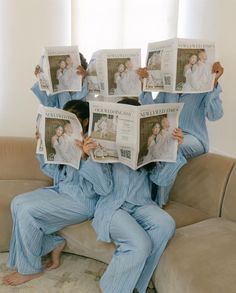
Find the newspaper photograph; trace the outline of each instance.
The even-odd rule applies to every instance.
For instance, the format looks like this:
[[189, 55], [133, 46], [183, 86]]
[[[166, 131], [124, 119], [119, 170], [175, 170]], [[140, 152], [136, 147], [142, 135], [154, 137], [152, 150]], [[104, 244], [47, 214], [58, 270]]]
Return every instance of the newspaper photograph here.
[[212, 42], [204, 40], [192, 39], [184, 39], [177, 38], [148, 44], [148, 49], [146, 61], [146, 66], [149, 74], [148, 78], [144, 79], [144, 90], [158, 92], [156, 91], [183, 93], [194, 93], [207, 92], [213, 90], [214, 78], [214, 74], [212, 74], [212, 68], [215, 58], [215, 44]]
[[45, 60], [45, 64], [43, 67], [43, 71], [45, 75], [45, 80], [49, 82], [47, 93], [52, 94], [68, 91], [80, 91], [82, 86], [82, 80], [81, 76], [77, 74], [77, 66], [81, 65], [79, 52], [78, 47], [74, 46], [65, 46], [61, 47], [45, 47], [43, 53]]
[[55, 108], [47, 107], [43, 107], [41, 120], [40, 125], [40, 136], [42, 140], [43, 150], [45, 161], [45, 163], [54, 164], [63, 164], [71, 166], [77, 169], [79, 168], [82, 152], [76, 144], [76, 140], [81, 140], [83, 139], [81, 135], [82, 127], [80, 123], [75, 114], [70, 112]]
[[158, 161], [171, 162], [175, 162], [177, 153], [178, 144], [177, 140], [173, 139], [172, 136], [174, 129], [178, 127], [178, 123], [179, 115], [182, 109], [183, 104], [179, 103], [170, 103], [166, 104], [158, 104], [159, 108], [154, 108], [149, 105], [144, 105], [140, 112], [140, 132], [138, 161], [137, 164], [139, 168], [147, 163]]
[[174, 128], [178, 127], [178, 118], [182, 107], [182, 103], [172, 104], [160, 104], [137, 106], [104, 102], [100, 102], [90, 101], [90, 118], [89, 135], [96, 141], [98, 146], [92, 153], [92, 157], [95, 161], [103, 163], [115, 163], [120, 162], [126, 164], [134, 170], [144, 165], [154, 161], [162, 161], [173, 162], [176, 160], [177, 148], [177, 141], [172, 138], [172, 132]]
[[141, 92], [141, 85], [137, 71], [141, 65], [141, 49], [114, 49], [112, 50], [101, 50], [101, 54], [97, 60], [97, 71], [100, 89], [103, 96], [108, 98], [109, 101], [112, 101], [112, 98], [118, 97], [129, 96], [138, 96]]

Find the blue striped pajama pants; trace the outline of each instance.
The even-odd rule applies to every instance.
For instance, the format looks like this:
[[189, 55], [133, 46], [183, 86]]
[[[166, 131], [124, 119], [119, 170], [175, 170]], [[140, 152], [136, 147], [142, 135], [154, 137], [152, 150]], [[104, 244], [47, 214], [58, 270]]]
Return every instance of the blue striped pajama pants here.
[[[158, 180], [160, 183], [158, 184], [156, 189], [154, 188], [154, 196], [155, 200], [160, 207], [166, 204], [169, 198], [169, 194], [173, 186], [178, 172], [183, 165], [179, 163], [178, 158], [176, 163], [169, 162], [165, 163], [161, 163], [163, 167], [160, 171], [158, 175]], [[184, 143], [179, 146], [178, 155], [181, 161], [188, 160], [198, 156], [205, 153], [205, 149], [199, 140], [193, 136], [189, 134], [184, 134]], [[168, 179], [171, 178], [171, 181]]]
[[88, 209], [81, 207], [81, 204], [67, 194], [61, 194], [50, 188], [43, 188], [37, 190], [16, 196], [11, 203], [11, 208], [13, 224], [8, 263], [8, 267], [15, 268], [20, 274], [34, 274], [42, 271], [41, 257], [50, 252], [65, 240], [61, 237], [52, 233], [58, 231], [64, 227], [73, 224], [80, 223], [92, 216], [88, 214]]
[[132, 293], [135, 287], [141, 293], [145, 293], [149, 282], [154, 271], [165, 248], [167, 243], [174, 233], [175, 229], [175, 222], [166, 212], [154, 204], [150, 204], [142, 206], [136, 206], [129, 203], [125, 203], [122, 208], [116, 211], [112, 218], [110, 225], [110, 235], [112, 240], [117, 246], [112, 259], [100, 281], [100, 285], [103, 293]]

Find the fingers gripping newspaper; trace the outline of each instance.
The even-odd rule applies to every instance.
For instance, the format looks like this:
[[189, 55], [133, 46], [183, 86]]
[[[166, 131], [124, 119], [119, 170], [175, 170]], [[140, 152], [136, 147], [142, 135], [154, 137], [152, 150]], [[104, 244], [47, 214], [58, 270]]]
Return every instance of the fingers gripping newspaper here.
[[45, 107], [41, 105], [39, 108], [37, 117], [36, 122], [36, 131], [38, 134], [38, 139], [36, 153], [44, 155], [45, 163], [56, 164], [63, 164], [71, 166], [77, 169], [79, 168], [82, 152], [76, 143], [76, 139], [82, 141], [82, 127], [80, 123], [75, 114], [70, 112], [55, 108]]
[[98, 162], [105, 163], [115, 163], [120, 162], [125, 164], [135, 170], [151, 162], [160, 161], [175, 162], [177, 153], [177, 140], [173, 139], [172, 134], [173, 130], [178, 126], [178, 120], [183, 104], [179, 103], [160, 104], [137, 106], [102, 102], [90, 101], [90, 116], [89, 135], [96, 141], [98, 146], [91, 154], [93, 159]]

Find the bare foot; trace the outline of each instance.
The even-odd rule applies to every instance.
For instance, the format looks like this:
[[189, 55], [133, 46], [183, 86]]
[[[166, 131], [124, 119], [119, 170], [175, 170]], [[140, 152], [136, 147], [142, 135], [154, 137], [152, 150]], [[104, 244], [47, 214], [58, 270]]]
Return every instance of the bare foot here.
[[48, 271], [54, 269], [58, 268], [60, 265], [60, 258], [62, 251], [66, 245], [66, 241], [64, 242], [60, 245], [58, 246], [52, 251], [51, 256], [51, 260], [50, 262], [46, 264], [45, 269], [46, 270]]
[[8, 275], [3, 278], [3, 284], [7, 285], [14, 286], [20, 285], [36, 278], [40, 277], [42, 274], [43, 273], [39, 273], [27, 275], [23, 275], [17, 272], [15, 272]]

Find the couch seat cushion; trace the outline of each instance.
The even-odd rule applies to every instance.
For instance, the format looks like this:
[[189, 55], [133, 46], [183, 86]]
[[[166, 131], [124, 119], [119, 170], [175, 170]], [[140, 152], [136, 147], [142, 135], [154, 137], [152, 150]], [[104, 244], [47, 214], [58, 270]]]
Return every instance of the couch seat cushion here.
[[169, 213], [174, 219], [176, 223], [177, 228], [192, 224], [209, 218], [211, 217], [207, 214], [199, 210], [180, 203], [173, 201], [169, 201], [167, 205], [164, 207], [165, 211]]
[[88, 257], [101, 261], [105, 263], [109, 263], [112, 257], [112, 254], [114, 250], [115, 246], [114, 244], [100, 241], [96, 240], [96, 234], [91, 225], [91, 221], [86, 221], [86, 222], [79, 224], [69, 226], [63, 229], [58, 233], [67, 240], [67, 245], [64, 251], [68, 252]]
[[195, 224], [177, 229], [176, 234], [170, 242], [162, 256], [159, 265], [154, 274], [153, 280], [159, 293], [224, 293], [236, 293], [236, 223], [232, 221], [220, 218], [213, 218]]

